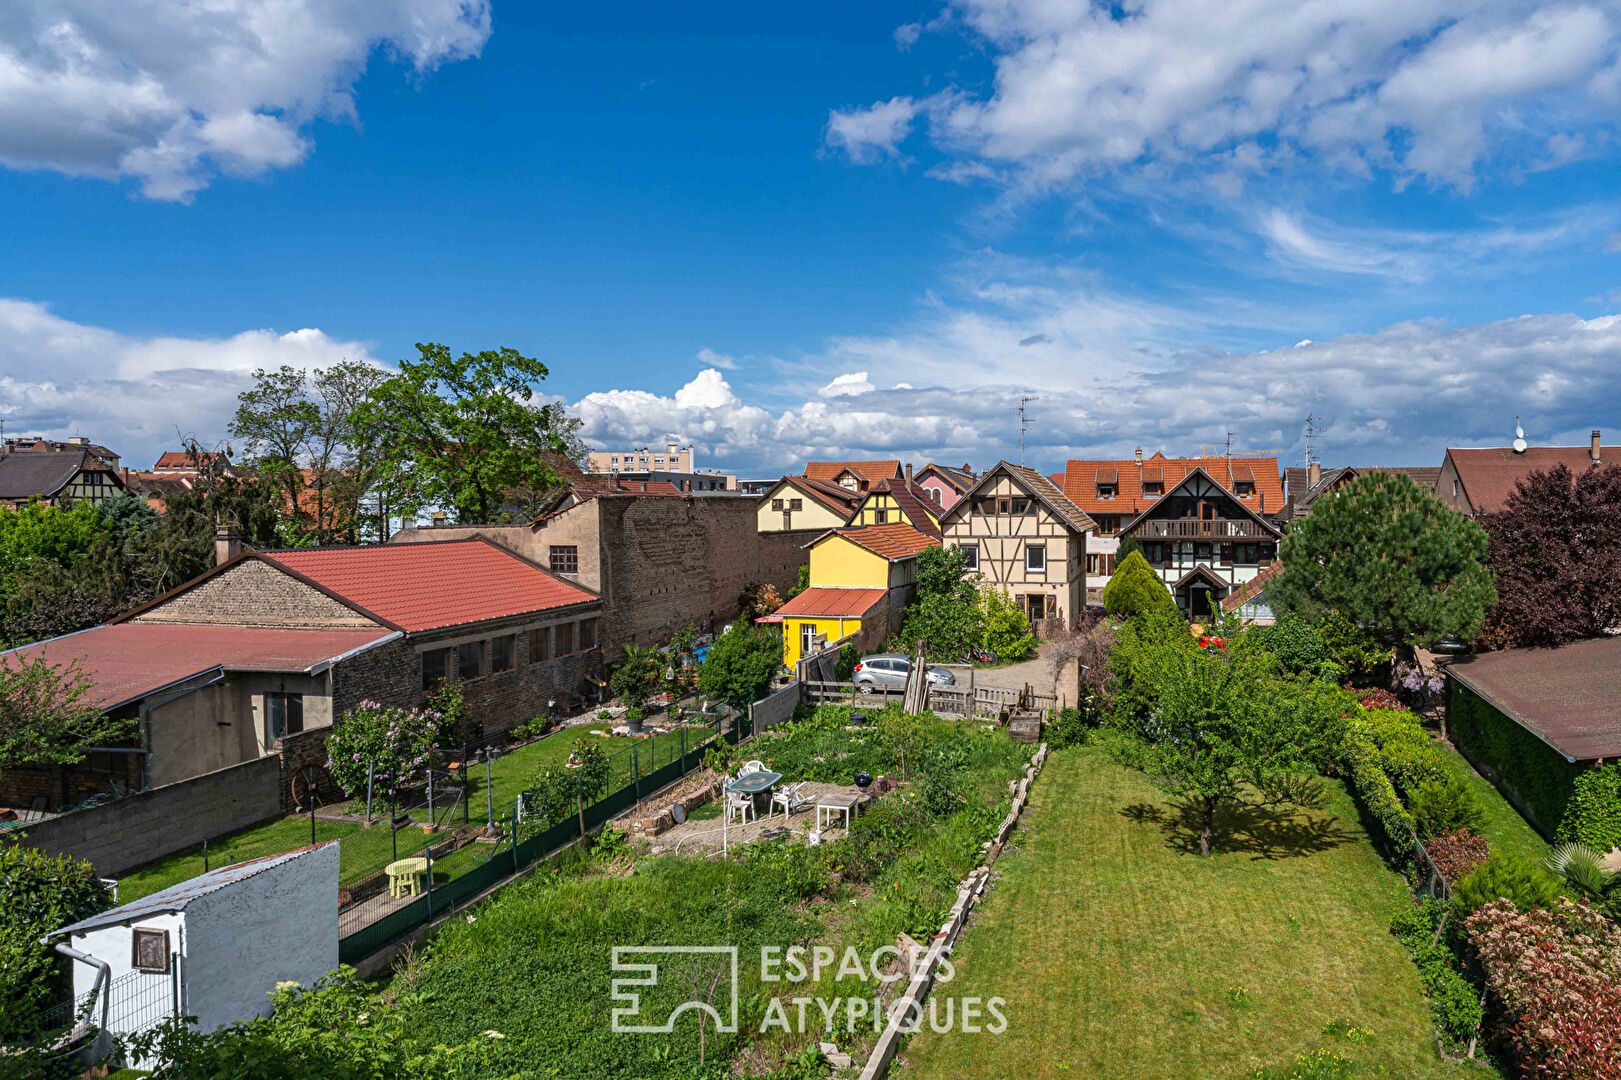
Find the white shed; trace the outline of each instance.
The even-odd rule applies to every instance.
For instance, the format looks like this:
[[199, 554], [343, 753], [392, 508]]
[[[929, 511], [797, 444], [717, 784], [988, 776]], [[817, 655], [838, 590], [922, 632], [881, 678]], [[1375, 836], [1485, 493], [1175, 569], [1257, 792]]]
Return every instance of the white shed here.
[[[50, 936], [105, 965], [106, 1030], [119, 1035], [131, 1035], [177, 1014], [196, 1016], [198, 1029], [205, 1032], [269, 1013], [269, 994], [280, 981], [295, 981], [307, 987], [338, 966], [338, 843], [332, 842], [226, 866], [64, 927]], [[94, 989], [101, 967], [80, 960], [73, 965], [76, 999]], [[99, 1024], [104, 1002], [96, 1000], [91, 1019]]]

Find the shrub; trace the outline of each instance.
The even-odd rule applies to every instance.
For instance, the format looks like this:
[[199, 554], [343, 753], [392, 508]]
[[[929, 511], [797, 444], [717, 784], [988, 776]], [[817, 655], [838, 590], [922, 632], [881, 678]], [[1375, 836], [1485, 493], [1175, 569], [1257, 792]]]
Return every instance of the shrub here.
[[1506, 899], [1523, 911], [1551, 908], [1560, 897], [1557, 879], [1542, 867], [1519, 855], [1498, 851], [1478, 868], [1454, 884], [1452, 891], [1453, 918], [1460, 924], [1479, 909], [1500, 899]]
[[1080, 710], [1072, 708], [1065, 708], [1060, 710], [1057, 717], [1047, 724], [1045, 732], [1046, 740], [1053, 749], [1061, 749], [1082, 744], [1091, 725], [1087, 721], [1087, 715]]
[[1176, 604], [1167, 587], [1139, 551], [1133, 551], [1119, 561], [1103, 592], [1103, 602], [1106, 613], [1121, 618], [1141, 615], [1154, 611], [1177, 613]]
[[1348, 728], [1351, 737], [1364, 740], [1376, 750], [1378, 764], [1390, 777], [1397, 790], [1405, 797], [1426, 781], [1444, 781], [1454, 775], [1451, 762], [1423, 729], [1417, 717], [1404, 710], [1363, 709], [1349, 719]]
[[1454, 1052], [1463, 1051], [1479, 1028], [1484, 1016], [1482, 996], [1460, 971], [1454, 954], [1446, 945], [1434, 942], [1443, 909], [1437, 901], [1427, 898], [1420, 904], [1401, 913], [1392, 921], [1391, 931], [1406, 948], [1419, 972], [1422, 983], [1431, 1002], [1432, 1016], [1443, 1043]]
[[698, 680], [703, 693], [713, 699], [726, 702], [741, 710], [764, 696], [775, 673], [783, 664], [783, 648], [780, 635], [740, 621], [712, 644], [699, 671]]
[[1434, 836], [1424, 841], [1424, 846], [1429, 858], [1448, 883], [1459, 882], [1488, 860], [1491, 854], [1489, 843], [1486, 838], [1461, 829]]
[[770, 880], [778, 884], [784, 899], [791, 901], [803, 900], [827, 892], [832, 882], [833, 845], [810, 846], [785, 840], [749, 844], [745, 850], [745, 862], [762, 866]]
[[1280, 616], [1272, 626], [1255, 626], [1248, 633], [1249, 645], [1262, 648], [1276, 656], [1285, 670], [1296, 673], [1322, 673], [1322, 667], [1329, 658], [1328, 650], [1321, 636], [1297, 614], [1289, 611]]
[[1603, 766], [1584, 770], [1573, 779], [1571, 795], [1558, 828], [1558, 835], [1561, 840], [1575, 841], [1602, 852], [1621, 846], [1621, 762], [1612, 762]]
[[1407, 805], [1419, 837], [1426, 840], [1456, 830], [1478, 833], [1486, 823], [1486, 813], [1483, 803], [1460, 777], [1448, 776], [1443, 778], [1424, 780], [1410, 791]]
[[0, 1011], [0, 1041], [28, 1036], [36, 1021], [37, 1013], [67, 997], [71, 988], [61, 958], [39, 940], [49, 932], [110, 907], [110, 896], [90, 864], [63, 855], [51, 856], [12, 841], [0, 840], [0, 910], [5, 913], [0, 922], [0, 1000], [6, 1003]]
[[1029, 619], [1005, 589], [994, 587], [986, 587], [979, 590], [979, 605], [983, 628], [983, 645], [1003, 660], [1020, 660], [1029, 655], [1035, 646], [1035, 638], [1031, 631]]
[[1604, 857], [1600, 852], [1576, 843], [1564, 843], [1554, 850], [1547, 861], [1547, 868], [1590, 899], [1601, 900], [1616, 879], [1616, 875], [1606, 867]]
[[567, 818], [577, 810], [577, 800], [582, 799], [587, 806], [606, 793], [612, 767], [608, 755], [597, 737], [583, 737], [571, 749], [570, 762], [575, 765], [551, 765], [536, 771], [523, 795], [528, 814], [539, 818], [542, 826], [549, 826]]
[[476, 738], [480, 732], [471, 722], [459, 683], [444, 679], [427, 695], [427, 709], [437, 715], [437, 728], [436, 737], [439, 745], [446, 747], [460, 747]]
[[1564, 1080], [1618, 1080], [1621, 1076], [1621, 1056], [1617, 1041], [1621, 1026], [1621, 930], [1587, 905], [1562, 899], [1550, 910], [1523, 911], [1507, 900], [1493, 901], [1468, 917], [1466, 935], [1509, 1019], [1507, 1033], [1526, 1075]]
[[860, 650], [854, 642], [846, 642], [840, 649], [835, 669], [835, 680], [839, 682], [849, 682], [853, 676], [855, 665], [859, 662], [861, 654]]
[[1397, 856], [1409, 850], [1413, 821], [1403, 805], [1389, 776], [1383, 766], [1377, 746], [1370, 740], [1352, 733], [1346, 740], [1343, 753], [1344, 763], [1352, 784], [1367, 811], [1380, 826], [1387, 851]]
[[1353, 694], [1361, 705], [1366, 709], [1400, 711], [1407, 711], [1408, 707], [1391, 691], [1381, 688], [1362, 688], [1353, 690]]
[[368, 700], [348, 712], [332, 729], [326, 740], [328, 773], [351, 798], [368, 791], [368, 767], [370, 771], [370, 790], [393, 805], [401, 789], [415, 782], [429, 766], [443, 717], [433, 709], [404, 709]]
[[1343, 670], [1347, 679], [1354, 685], [1369, 686], [1388, 683], [1392, 651], [1340, 612], [1330, 610], [1316, 625], [1316, 630], [1323, 640], [1329, 659]]

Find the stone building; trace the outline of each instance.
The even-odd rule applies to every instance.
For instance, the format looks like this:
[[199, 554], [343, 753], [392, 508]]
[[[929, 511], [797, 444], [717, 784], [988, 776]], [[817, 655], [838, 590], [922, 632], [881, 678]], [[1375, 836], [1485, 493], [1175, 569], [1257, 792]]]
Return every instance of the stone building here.
[[554, 703], [589, 692], [602, 669], [598, 638], [602, 604], [595, 592], [484, 540], [272, 551], [242, 549], [223, 537], [216, 568], [106, 625], [0, 654], [0, 664], [42, 658], [52, 664], [77, 663], [92, 685], [86, 703], [139, 722], [134, 746], [103, 749], [75, 770], [8, 770], [0, 780], [0, 803], [16, 801], [30, 783], [56, 808], [113, 785], [130, 791], [170, 784], [263, 756], [281, 757], [285, 800], [295, 772], [326, 762], [325, 739], [333, 724], [363, 700], [414, 708], [441, 679], [460, 683], [473, 727], [485, 734], [554, 710]]
[[625, 644], [661, 644], [689, 624], [717, 629], [737, 615], [739, 594], [751, 583], [770, 583], [784, 594], [795, 582], [808, 557], [803, 547], [809, 538], [804, 532], [761, 534], [756, 527], [758, 500], [740, 497], [686, 495], [674, 492], [609, 490], [587, 483], [574, 485], [561, 506], [531, 522], [510, 525], [436, 526], [403, 530], [391, 539], [391, 544], [450, 538], [483, 538], [601, 595], [601, 645], [608, 662], [617, 658]]

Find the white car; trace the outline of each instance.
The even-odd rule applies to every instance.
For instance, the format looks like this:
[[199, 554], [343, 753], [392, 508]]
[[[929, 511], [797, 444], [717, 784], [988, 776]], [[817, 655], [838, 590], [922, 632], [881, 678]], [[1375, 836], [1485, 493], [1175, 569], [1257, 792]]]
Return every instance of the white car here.
[[[903, 654], [874, 654], [862, 658], [855, 666], [852, 678], [855, 685], [865, 693], [877, 687], [898, 689], [904, 689], [911, 669], [912, 659]], [[929, 683], [936, 685], [953, 685], [956, 681], [952, 672], [937, 666], [928, 666], [926, 676]]]

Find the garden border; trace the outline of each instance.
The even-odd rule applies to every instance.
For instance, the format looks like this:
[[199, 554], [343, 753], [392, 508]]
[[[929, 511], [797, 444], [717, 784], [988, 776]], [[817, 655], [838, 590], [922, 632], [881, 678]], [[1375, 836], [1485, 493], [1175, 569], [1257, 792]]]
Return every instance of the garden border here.
[[902, 1037], [910, 1032], [903, 1027], [909, 1019], [914, 1026], [920, 1018], [944, 952], [952, 946], [962, 931], [974, 906], [989, 885], [991, 868], [1002, 851], [1027, 804], [1029, 788], [1045, 763], [1049, 747], [1044, 742], [1026, 767], [1024, 777], [1015, 783], [1013, 804], [987, 848], [983, 860], [960, 885], [957, 899], [945, 922], [934, 936], [905, 993], [890, 1007], [888, 1021], [859, 1075], [859, 1080], [884, 1080], [897, 1054]]

